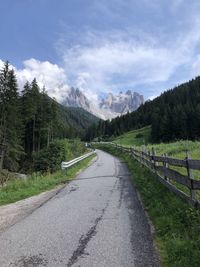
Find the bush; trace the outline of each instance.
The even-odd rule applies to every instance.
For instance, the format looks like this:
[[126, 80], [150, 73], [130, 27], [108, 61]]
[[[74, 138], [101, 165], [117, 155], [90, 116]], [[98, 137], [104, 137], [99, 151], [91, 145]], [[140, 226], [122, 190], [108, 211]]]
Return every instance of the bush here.
[[83, 143], [82, 143], [78, 140], [69, 140], [65, 139], [67, 140], [57, 140], [51, 143], [50, 144], [48, 148], [43, 148], [45, 149], [40, 150], [40, 152], [34, 155], [34, 171], [51, 172], [51, 173], [59, 169], [62, 161], [68, 161], [81, 155], [86, 151], [86, 149]]
[[144, 135], [140, 133], [136, 134], [135, 138], [139, 139], [140, 138], [144, 138]]

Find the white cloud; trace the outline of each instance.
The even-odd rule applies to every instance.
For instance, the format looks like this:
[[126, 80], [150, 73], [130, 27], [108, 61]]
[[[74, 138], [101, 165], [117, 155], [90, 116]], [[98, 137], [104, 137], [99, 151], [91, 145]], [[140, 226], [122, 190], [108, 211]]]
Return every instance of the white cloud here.
[[0, 58], [0, 69], [2, 69], [4, 65], [4, 63]]
[[16, 73], [18, 81], [18, 82], [21, 89], [24, 85], [26, 81], [27, 81], [31, 82], [35, 77], [37, 80], [38, 84], [41, 88], [44, 86], [46, 87], [47, 91], [51, 97], [55, 97], [58, 101], [62, 101], [62, 99], [66, 94], [66, 92], [69, 88], [68, 83], [67, 76], [64, 69], [60, 67], [56, 64], [51, 64], [50, 62], [46, 61], [42, 62], [38, 60], [31, 58], [31, 59], [24, 61], [24, 68], [22, 69], [16, 69]]
[[[131, 87], [137, 90], [137, 86], [163, 82], [168, 81], [176, 72], [178, 68], [191, 67], [194, 60], [195, 50], [200, 41], [200, 20], [194, 19], [191, 27], [176, 35], [176, 38], [172, 40], [170, 39], [164, 43], [157, 37], [140, 32], [135, 35], [130, 33], [129, 31], [125, 32], [117, 31], [104, 33], [98, 32], [88, 32], [83, 39], [87, 39], [86, 45], [76, 45], [70, 48], [62, 47], [63, 55], [63, 60], [65, 64], [65, 69], [71, 82], [82, 88], [88, 92], [91, 91], [96, 94], [103, 92], [113, 91], [120, 88], [127, 89], [123, 87]], [[136, 37], [140, 34], [140, 38]]]

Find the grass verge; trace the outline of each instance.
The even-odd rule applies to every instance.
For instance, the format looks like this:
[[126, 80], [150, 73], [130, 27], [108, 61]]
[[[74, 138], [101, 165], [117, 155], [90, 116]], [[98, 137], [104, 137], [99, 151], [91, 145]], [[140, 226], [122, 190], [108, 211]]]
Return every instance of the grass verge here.
[[116, 150], [115, 148], [103, 146], [97, 147], [119, 157], [125, 161], [132, 175], [134, 183], [141, 196], [146, 209], [155, 227], [155, 240], [160, 253], [162, 266], [167, 267], [198, 267], [200, 260], [200, 211], [191, 207], [171, 192], [158, 181], [156, 175], [151, 172], [146, 168], [141, 166], [138, 162], [128, 155]]
[[86, 167], [87, 167], [91, 160], [96, 155], [92, 155], [92, 156], [81, 161], [67, 170], [61, 171], [61, 170], [56, 172], [52, 174], [45, 175], [39, 174], [34, 174], [27, 179], [28, 180], [23, 180], [17, 179], [10, 181], [5, 186], [0, 188], [0, 205], [3, 205], [16, 202], [17, 201], [21, 200], [54, 188], [58, 185], [66, 183], [74, 178], [75, 175], [82, 169]]

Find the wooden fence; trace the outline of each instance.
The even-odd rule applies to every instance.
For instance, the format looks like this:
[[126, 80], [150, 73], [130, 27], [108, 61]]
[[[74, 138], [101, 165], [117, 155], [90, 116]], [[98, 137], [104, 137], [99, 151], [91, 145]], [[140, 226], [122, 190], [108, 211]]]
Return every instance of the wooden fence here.
[[[193, 206], [200, 208], [200, 202], [198, 201], [196, 191], [200, 189], [200, 180], [195, 180], [193, 176], [193, 170], [200, 170], [200, 160], [193, 160], [187, 152], [186, 159], [179, 159], [168, 157], [166, 154], [161, 156], [157, 156], [154, 150], [147, 150], [147, 148], [143, 148], [143, 150], [139, 150], [135, 148], [122, 146], [115, 143], [109, 142], [100, 142], [103, 144], [115, 146], [115, 148], [125, 152], [132, 156], [139, 162], [149, 168], [152, 172], [156, 173], [160, 182], [167, 187], [173, 192], [179, 196], [184, 199]], [[177, 170], [173, 169], [173, 167], [181, 167], [185, 169], [186, 176], [182, 174]], [[179, 184], [189, 189], [188, 194], [184, 192], [175, 185]], [[172, 182], [176, 182], [176, 184]]]

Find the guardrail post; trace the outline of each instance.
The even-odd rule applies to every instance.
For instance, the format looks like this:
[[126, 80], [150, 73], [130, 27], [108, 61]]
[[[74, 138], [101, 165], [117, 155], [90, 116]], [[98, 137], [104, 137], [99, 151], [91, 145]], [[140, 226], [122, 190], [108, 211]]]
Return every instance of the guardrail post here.
[[190, 194], [192, 199], [195, 200], [196, 200], [196, 192], [193, 188], [193, 182], [192, 184], [193, 178], [193, 173], [191, 168], [190, 170], [189, 162], [190, 158], [191, 160], [192, 158], [189, 152], [187, 151], [186, 155], [187, 169], [188, 176], [191, 181], [191, 185]]

